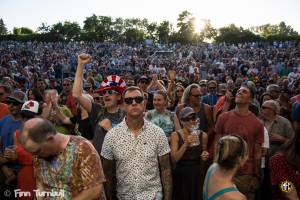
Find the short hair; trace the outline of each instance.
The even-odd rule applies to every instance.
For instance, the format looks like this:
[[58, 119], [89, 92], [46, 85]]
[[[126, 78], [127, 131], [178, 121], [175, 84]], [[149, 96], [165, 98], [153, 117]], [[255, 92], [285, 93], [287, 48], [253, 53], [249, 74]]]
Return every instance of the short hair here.
[[250, 92], [250, 97], [253, 98], [254, 98], [255, 94], [256, 93], [255, 88], [251, 87], [245, 83], [244, 83], [239, 87], [244, 87], [248, 89]]
[[247, 152], [247, 144], [240, 136], [234, 135], [228, 135], [221, 138], [220, 139], [217, 145], [215, 160], [221, 167], [227, 170], [231, 170], [232, 169], [238, 164], [239, 160], [239, 158], [246, 156]]
[[262, 103], [264, 104], [261, 105], [268, 104], [269, 105], [271, 110], [274, 112], [275, 112], [276, 116], [278, 114], [280, 114], [280, 106], [278, 102], [274, 100], [268, 100]]
[[43, 118], [38, 118], [41, 119], [40, 121], [36, 123], [36, 125], [29, 130], [28, 133], [29, 138], [36, 143], [40, 144], [45, 140], [48, 135], [56, 135], [56, 130], [53, 124], [48, 120]]
[[42, 78], [38, 78], [36, 82], [41, 81], [45, 83], [43, 84], [46, 84], [46, 80]]
[[138, 91], [140, 92], [143, 97], [144, 97], [144, 92], [142, 91], [143, 90], [136, 86], [131, 86], [127, 88], [126, 88], [123, 93], [122, 96], [123, 100], [124, 99], [127, 92]]

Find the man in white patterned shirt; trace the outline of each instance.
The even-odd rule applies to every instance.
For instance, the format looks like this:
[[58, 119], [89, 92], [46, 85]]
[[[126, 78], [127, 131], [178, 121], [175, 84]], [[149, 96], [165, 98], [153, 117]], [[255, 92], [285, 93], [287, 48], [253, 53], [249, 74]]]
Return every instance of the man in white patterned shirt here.
[[107, 199], [114, 199], [112, 174], [114, 169], [113, 164], [116, 164], [117, 194], [118, 200], [171, 200], [172, 184], [170, 161], [169, 154], [170, 150], [167, 139], [162, 129], [155, 125], [143, 119], [144, 103], [144, 96], [142, 90], [136, 87], [130, 87], [123, 93], [124, 105], [124, 109], [126, 113], [125, 119], [117, 126], [109, 131], [105, 137], [101, 153], [103, 160], [104, 172], [108, 182], [106, 186]]

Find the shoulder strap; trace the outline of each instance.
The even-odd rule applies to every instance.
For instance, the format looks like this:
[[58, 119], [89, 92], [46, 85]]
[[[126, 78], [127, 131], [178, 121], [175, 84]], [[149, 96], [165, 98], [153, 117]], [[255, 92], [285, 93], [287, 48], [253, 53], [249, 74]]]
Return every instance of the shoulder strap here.
[[206, 175], [204, 183], [205, 187], [205, 190], [203, 194], [203, 200], [208, 200], [208, 184], [212, 174], [213, 169], [212, 167], [210, 168], [209, 169], [207, 173], [207, 177]]
[[212, 196], [207, 199], [210, 200], [214, 200], [219, 197], [221, 196], [225, 193], [236, 191], [238, 191], [238, 189], [234, 187], [228, 187], [230, 188], [225, 188], [220, 190], [212, 195]]
[[200, 156], [202, 154], [203, 150], [203, 131], [200, 130], [200, 141], [201, 149]]

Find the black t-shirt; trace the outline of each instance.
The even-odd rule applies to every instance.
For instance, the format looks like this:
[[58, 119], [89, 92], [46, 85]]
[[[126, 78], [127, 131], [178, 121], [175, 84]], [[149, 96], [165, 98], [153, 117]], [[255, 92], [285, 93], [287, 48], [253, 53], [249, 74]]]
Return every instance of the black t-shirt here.
[[89, 118], [83, 119], [83, 120], [78, 116], [79, 117], [75, 116], [71, 118], [70, 117], [70, 121], [74, 124], [78, 123], [78, 130], [81, 134], [81, 136], [89, 140], [92, 140], [94, 135], [94, 130]]
[[89, 113], [90, 119], [91, 124], [94, 129], [94, 134], [93, 141], [92, 141], [95, 148], [99, 154], [100, 155], [105, 136], [107, 131], [100, 126], [99, 124], [102, 120], [107, 118], [108, 119], [112, 122], [112, 127], [114, 127], [120, 123], [123, 119], [125, 117], [125, 113], [123, 110], [119, 109], [118, 112], [114, 113], [110, 113], [106, 111], [107, 110], [98, 104], [94, 103], [93, 102], [91, 113]]

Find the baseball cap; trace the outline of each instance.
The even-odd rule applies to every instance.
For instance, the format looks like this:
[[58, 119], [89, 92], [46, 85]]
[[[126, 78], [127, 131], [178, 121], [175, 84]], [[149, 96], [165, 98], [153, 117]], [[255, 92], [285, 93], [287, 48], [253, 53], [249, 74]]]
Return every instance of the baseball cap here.
[[192, 114], [196, 114], [193, 109], [194, 108], [188, 107], [183, 108], [180, 112], [179, 115], [180, 120], [187, 118], [188, 116]]
[[39, 103], [37, 101], [29, 100], [31, 101], [27, 101], [22, 105], [21, 112], [23, 114], [28, 114], [37, 115], [39, 112]]
[[15, 90], [17, 91], [14, 91], [11, 95], [7, 97], [7, 101], [9, 102], [13, 102], [13, 101], [17, 102], [21, 104], [25, 103], [26, 100], [27, 102], [27, 97], [25, 93], [19, 90]]
[[280, 87], [276, 84], [270, 84], [269, 86], [268, 84], [266, 91], [269, 92], [273, 91], [280, 92]]

